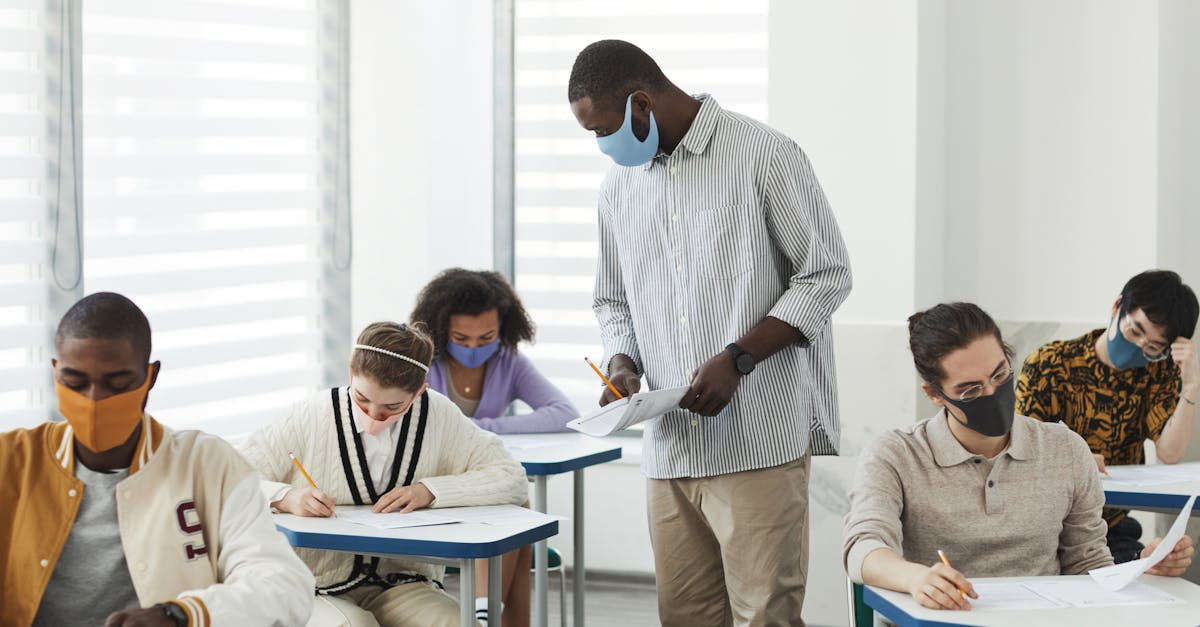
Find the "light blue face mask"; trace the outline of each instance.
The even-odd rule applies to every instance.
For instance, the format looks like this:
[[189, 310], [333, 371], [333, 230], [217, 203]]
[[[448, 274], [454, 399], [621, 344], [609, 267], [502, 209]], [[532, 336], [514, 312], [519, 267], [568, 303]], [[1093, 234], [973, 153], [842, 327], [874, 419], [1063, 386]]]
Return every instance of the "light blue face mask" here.
[[[1106, 330], [1107, 348], [1109, 359], [1117, 369], [1124, 369], [1146, 367], [1148, 362], [1141, 348], [1136, 344], [1127, 339], [1121, 331], [1119, 321], [1114, 335], [1108, 336]], [[1120, 320], [1120, 312], [1115, 320]], [[1113, 324], [1110, 320], [1110, 329]]]
[[468, 368], [475, 368], [483, 364], [492, 356], [496, 353], [499, 348], [499, 338], [489, 343], [473, 348], [461, 345], [450, 341], [447, 345], [447, 353], [464, 366]]
[[657, 126], [653, 112], [649, 113], [649, 131], [644, 141], [638, 140], [632, 128], [632, 93], [627, 99], [623, 124], [617, 131], [609, 135], [596, 138], [600, 151], [609, 156], [619, 165], [629, 167], [644, 165], [653, 159], [657, 153], [659, 136]]

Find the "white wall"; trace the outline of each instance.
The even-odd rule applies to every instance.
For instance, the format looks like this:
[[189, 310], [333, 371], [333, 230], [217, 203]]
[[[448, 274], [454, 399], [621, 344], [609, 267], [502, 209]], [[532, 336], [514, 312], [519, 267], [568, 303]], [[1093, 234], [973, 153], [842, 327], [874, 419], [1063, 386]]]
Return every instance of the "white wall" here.
[[351, 5], [351, 142], [354, 255], [352, 278], [352, 334], [374, 320], [406, 320], [418, 291], [438, 270], [457, 265], [479, 269], [492, 266], [491, 158], [492, 142], [492, 3], [487, 0], [471, 0], [451, 3], [399, 2], [364, 2]]

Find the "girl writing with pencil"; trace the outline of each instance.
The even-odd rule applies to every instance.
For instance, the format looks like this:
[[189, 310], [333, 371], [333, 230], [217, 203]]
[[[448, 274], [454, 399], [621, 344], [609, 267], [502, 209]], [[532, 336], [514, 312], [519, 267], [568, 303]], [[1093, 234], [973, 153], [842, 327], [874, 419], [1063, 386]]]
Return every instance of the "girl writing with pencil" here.
[[[332, 517], [335, 505], [371, 505], [374, 512], [407, 512], [422, 508], [524, 503], [527, 487], [523, 469], [505, 450], [498, 437], [476, 427], [449, 399], [427, 388], [426, 378], [434, 352], [431, 340], [419, 327], [382, 321], [365, 327], [351, 352], [347, 385], [327, 390], [295, 405], [279, 420], [250, 435], [241, 452], [261, 473], [263, 496], [274, 509], [303, 516]], [[459, 625], [458, 602], [442, 590], [442, 567], [312, 549], [296, 549], [316, 577], [317, 597], [310, 626], [345, 623], [390, 627]]]

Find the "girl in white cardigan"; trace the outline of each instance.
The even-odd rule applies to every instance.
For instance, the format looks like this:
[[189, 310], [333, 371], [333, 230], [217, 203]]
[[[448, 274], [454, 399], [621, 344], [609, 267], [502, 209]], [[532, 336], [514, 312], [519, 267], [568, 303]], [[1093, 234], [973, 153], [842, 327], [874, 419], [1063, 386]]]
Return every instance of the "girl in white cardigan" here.
[[[528, 495], [523, 468], [507, 453], [498, 437], [476, 427], [450, 400], [426, 388], [426, 374], [434, 352], [431, 340], [419, 329], [391, 321], [370, 324], [359, 336], [350, 359], [350, 384], [322, 392], [292, 407], [284, 418], [253, 433], [241, 451], [261, 473], [264, 498], [277, 510], [305, 516], [331, 516], [335, 505], [372, 505], [375, 512], [410, 511], [421, 508], [524, 503]], [[351, 618], [351, 624], [379, 624], [385, 627], [458, 625], [458, 602], [442, 590], [442, 567], [311, 549], [296, 549], [316, 577], [317, 594], [311, 626]], [[291, 450], [302, 461], [319, 489], [311, 487], [288, 458]]]

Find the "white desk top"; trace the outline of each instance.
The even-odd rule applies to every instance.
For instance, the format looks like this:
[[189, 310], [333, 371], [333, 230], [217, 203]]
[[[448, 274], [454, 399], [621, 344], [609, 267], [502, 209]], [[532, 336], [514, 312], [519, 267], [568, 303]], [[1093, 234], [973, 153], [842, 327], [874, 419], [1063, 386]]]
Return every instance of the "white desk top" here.
[[[1173, 513], [1178, 512], [1192, 494], [1200, 493], [1200, 464], [1184, 464], [1172, 467], [1172, 470], [1188, 474], [1194, 468], [1197, 472], [1195, 479], [1166, 483], [1152, 483], [1141, 485], [1127, 481], [1131, 479], [1135, 481], [1141, 476], [1150, 477], [1164, 467], [1155, 465], [1109, 466], [1110, 471], [1115, 476], [1126, 480], [1102, 479], [1101, 484], [1106, 496], [1106, 506]], [[1191, 512], [1191, 516], [1200, 516], [1200, 501]]]
[[559, 474], [621, 458], [621, 442], [612, 438], [596, 438], [577, 433], [550, 433], [548, 434], [516, 434], [500, 436], [506, 448], [512, 456], [526, 468], [527, 473], [531, 475], [548, 474]]
[[381, 529], [334, 518], [301, 517], [290, 514], [273, 514], [273, 520], [277, 527], [288, 539], [292, 546], [366, 553], [405, 555], [422, 555], [451, 558], [486, 557], [502, 554], [511, 550], [557, 534], [558, 521], [493, 525], [478, 523], [458, 523], [394, 529]]
[[[1086, 608], [1066, 608], [1031, 610], [986, 610], [954, 611], [934, 610], [922, 607], [910, 595], [868, 586], [868, 590], [876, 594], [900, 611], [902, 615], [889, 614], [876, 608], [877, 612], [886, 616], [900, 627], [918, 627], [956, 625], [990, 627], [1058, 627], [1078, 625], [1092, 627], [1127, 627], [1131, 626], [1162, 627], [1196, 627], [1200, 622], [1200, 586], [1180, 578], [1145, 575], [1138, 580], [1158, 588], [1182, 599], [1184, 603], [1165, 605], [1144, 605]], [[971, 582], [1020, 582], [1037, 578], [974, 578]], [[1053, 579], [1088, 579], [1087, 575], [1058, 577]], [[870, 599], [867, 604], [874, 606]]]

